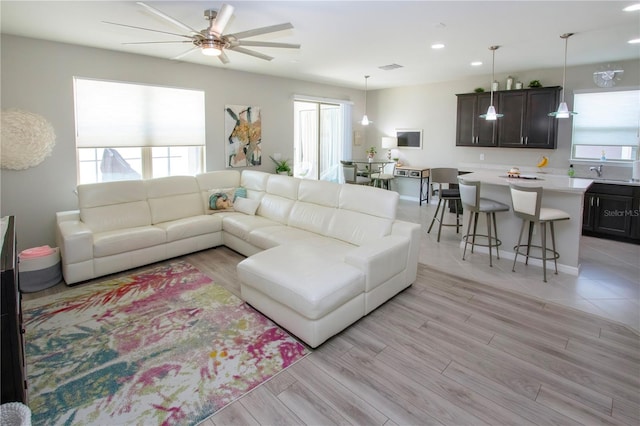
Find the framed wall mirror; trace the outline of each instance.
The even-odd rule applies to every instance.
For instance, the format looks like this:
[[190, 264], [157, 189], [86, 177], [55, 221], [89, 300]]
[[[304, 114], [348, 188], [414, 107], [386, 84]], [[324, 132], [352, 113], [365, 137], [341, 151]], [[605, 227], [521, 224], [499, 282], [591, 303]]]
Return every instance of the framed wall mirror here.
[[396, 129], [397, 143], [397, 148], [403, 148], [422, 149], [422, 129]]

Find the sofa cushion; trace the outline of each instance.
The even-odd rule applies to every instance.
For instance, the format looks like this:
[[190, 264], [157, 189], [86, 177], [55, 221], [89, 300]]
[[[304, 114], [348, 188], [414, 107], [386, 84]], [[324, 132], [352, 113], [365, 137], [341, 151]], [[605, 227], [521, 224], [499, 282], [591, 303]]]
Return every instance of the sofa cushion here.
[[94, 232], [103, 232], [151, 225], [151, 216], [148, 203], [145, 201], [126, 203], [99, 207], [80, 209], [81, 220]]
[[154, 226], [146, 226], [142, 227], [128, 228], [94, 234], [93, 245], [93, 252], [95, 258], [108, 256], [116, 254], [123, 253], [154, 246], [166, 243], [166, 233], [164, 230]]
[[152, 224], [167, 222], [174, 220], [205, 214], [201, 200], [200, 189], [195, 178], [191, 176], [172, 176], [168, 177], [144, 180], [147, 191], [147, 195], [152, 217]]
[[146, 198], [146, 190], [142, 181], [116, 181], [81, 185], [77, 187], [81, 221], [94, 232], [102, 232], [151, 225], [151, 214]]
[[336, 260], [334, 256], [325, 256], [335, 244], [310, 244], [302, 242], [276, 247], [256, 254], [240, 262], [237, 268], [239, 277], [243, 284], [254, 288], [269, 297], [290, 308], [301, 315], [312, 320], [319, 319], [360, 294], [364, 292], [364, 275], [356, 268]]
[[241, 181], [240, 185], [247, 189], [249, 194], [252, 192], [262, 192], [266, 191], [267, 182], [271, 174], [264, 172], [253, 170], [243, 170], [241, 177]]
[[240, 197], [235, 200], [234, 205], [234, 209], [239, 212], [249, 215], [255, 215], [256, 211], [260, 204], [260, 202], [256, 200], [245, 198]]
[[223, 231], [227, 232], [243, 240], [248, 241], [249, 233], [255, 229], [262, 227], [269, 226], [279, 225], [278, 223], [258, 215], [252, 216], [239, 213], [228, 213], [223, 215]]
[[391, 220], [342, 209], [336, 209], [329, 225], [327, 235], [334, 238], [359, 246], [388, 235], [390, 234], [392, 227], [393, 221]]
[[216, 216], [204, 215], [203, 215], [180, 219], [173, 221], [157, 224], [155, 226], [166, 231], [166, 238], [167, 242], [171, 242], [183, 239], [222, 231], [222, 218]]
[[328, 233], [329, 226], [336, 210], [335, 208], [328, 207], [311, 203], [298, 201], [294, 205], [291, 211], [288, 224], [289, 226], [316, 233], [320, 235], [327, 235]]
[[303, 240], [314, 238], [321, 238], [323, 237], [315, 233], [292, 227], [283, 225], [278, 225], [274, 226], [266, 226], [255, 229], [249, 233], [248, 242], [253, 245], [261, 248], [265, 250], [270, 248]]
[[221, 171], [216, 171], [208, 172], [196, 175], [196, 180], [200, 189], [205, 212], [212, 213], [209, 209], [210, 190], [218, 188], [235, 188], [240, 186], [240, 170], [223, 170]]
[[359, 246], [368, 242], [390, 234], [395, 217], [399, 195], [393, 191], [359, 185], [341, 185], [339, 200], [339, 208], [335, 212], [329, 225], [328, 234], [330, 236]]
[[272, 194], [266, 193], [260, 201], [260, 206], [258, 207], [257, 214], [261, 216], [282, 224], [287, 224], [289, 219], [290, 213], [295, 203], [296, 202], [288, 198]]
[[338, 207], [339, 198], [341, 185], [333, 182], [310, 180], [301, 180], [299, 184], [297, 201], [306, 202], [328, 207]]
[[399, 197], [398, 192], [362, 185], [341, 185], [339, 200], [339, 208], [343, 209], [392, 220], [396, 220], [396, 214]]

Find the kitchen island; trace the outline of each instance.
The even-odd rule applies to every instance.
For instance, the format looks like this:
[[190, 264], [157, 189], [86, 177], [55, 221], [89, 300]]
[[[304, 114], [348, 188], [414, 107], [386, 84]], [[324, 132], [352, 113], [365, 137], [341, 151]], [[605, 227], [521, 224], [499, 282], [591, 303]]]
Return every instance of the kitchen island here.
[[[482, 170], [461, 176], [465, 181], [481, 181], [481, 196], [511, 205], [509, 185], [513, 184], [543, 188], [542, 206], [559, 209], [568, 213], [572, 218], [567, 221], [562, 221], [555, 224], [556, 248], [560, 255], [558, 262], [558, 270], [573, 275], [578, 275], [580, 266], [579, 260], [580, 240], [582, 232], [582, 222], [585, 192], [594, 181], [590, 179], [572, 178], [565, 176], [537, 173], [523, 174], [518, 178], [507, 177], [507, 171], [489, 170]], [[506, 259], [513, 259], [514, 255], [513, 247], [516, 245], [522, 222], [512, 211], [497, 214], [497, 227], [498, 237], [502, 242], [500, 249], [500, 256]], [[540, 244], [539, 226], [535, 226], [532, 244]], [[530, 259], [529, 264], [542, 266], [542, 260]], [[466, 226], [468, 222], [468, 212], [465, 213], [463, 233], [466, 233]], [[478, 230], [486, 229], [486, 222], [478, 224]], [[548, 261], [547, 267], [550, 271], [554, 268], [553, 261]], [[524, 256], [518, 256], [518, 261], [524, 262]], [[551, 241], [548, 237], [547, 244], [551, 249]], [[523, 240], [527, 237], [525, 232]], [[476, 247], [481, 249], [485, 247]]]

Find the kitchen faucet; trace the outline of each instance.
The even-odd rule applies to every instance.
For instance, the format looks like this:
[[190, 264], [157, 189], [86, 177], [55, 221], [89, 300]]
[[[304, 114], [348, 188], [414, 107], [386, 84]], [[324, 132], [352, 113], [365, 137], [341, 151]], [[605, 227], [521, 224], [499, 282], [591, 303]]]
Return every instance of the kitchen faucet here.
[[593, 171], [595, 171], [596, 172], [598, 177], [601, 177], [602, 175], [602, 164], [601, 164], [597, 167], [593, 166], [588, 170]]

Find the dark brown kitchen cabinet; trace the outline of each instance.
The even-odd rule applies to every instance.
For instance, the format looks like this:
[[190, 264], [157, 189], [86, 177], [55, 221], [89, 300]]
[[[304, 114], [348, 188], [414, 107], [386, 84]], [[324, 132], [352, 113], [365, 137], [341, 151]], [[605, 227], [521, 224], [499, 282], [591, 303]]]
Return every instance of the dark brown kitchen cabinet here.
[[[486, 112], [491, 103], [491, 97], [490, 93], [471, 94], [463, 94], [457, 95], [458, 99], [457, 108], [457, 123], [456, 146], [482, 146], [484, 147], [497, 146], [496, 121], [488, 121], [478, 116]], [[494, 92], [494, 106], [498, 107], [496, 103], [497, 99]]]
[[640, 203], [640, 187], [625, 185], [594, 183], [585, 194], [583, 216], [583, 235], [619, 240], [640, 244], [640, 211], [638, 207]]
[[500, 112], [505, 115], [498, 120], [498, 147], [538, 148], [555, 149], [557, 145], [557, 119], [548, 115], [557, 109], [560, 98], [561, 87], [546, 87], [542, 88], [503, 91], [497, 92], [500, 106]]

